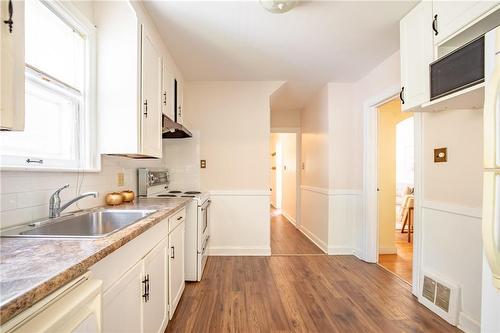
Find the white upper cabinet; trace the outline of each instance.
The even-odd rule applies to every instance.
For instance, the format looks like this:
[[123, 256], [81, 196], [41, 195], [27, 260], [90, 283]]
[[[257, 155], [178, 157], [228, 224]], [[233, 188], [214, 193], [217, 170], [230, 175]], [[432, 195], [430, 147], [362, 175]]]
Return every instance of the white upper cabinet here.
[[183, 82], [177, 79], [174, 79], [174, 95], [175, 117], [174, 121], [180, 124], [184, 123], [183, 122]]
[[400, 96], [403, 111], [409, 111], [425, 102], [429, 102], [429, 65], [433, 60], [433, 52], [432, 17], [432, 3], [424, 1], [420, 3], [400, 21], [400, 46], [401, 68], [401, 84], [402, 84]]
[[163, 83], [162, 94], [162, 112], [168, 117], [174, 121], [175, 116], [174, 105], [174, 98], [173, 75], [169, 67], [165, 58], [163, 60], [163, 70], [162, 72], [163, 76], [162, 85]]
[[500, 1], [485, 1], [477, 0], [475, 1], [433, 1], [433, 15], [434, 43], [439, 44], [455, 33], [472, 23], [483, 15], [487, 13], [492, 9], [500, 4]]
[[136, 157], [154, 157], [161, 158], [161, 93], [161, 49], [146, 24], [138, 19], [138, 14], [128, 1], [96, 1], [95, 6], [95, 12], [98, 35], [97, 42], [97, 105], [99, 117], [100, 149], [102, 154], [115, 154]]
[[161, 80], [162, 66], [161, 56], [152, 39], [143, 26], [142, 35], [142, 106], [141, 129], [142, 139], [141, 146], [142, 154], [149, 156], [157, 157], [161, 158], [162, 154], [162, 138], [161, 133], [162, 129], [161, 92], [162, 84]]
[[25, 29], [24, 16], [24, 1], [0, 1], [0, 16], [1, 20], [0, 25], [0, 128], [3, 130], [20, 131], [24, 130], [25, 79], [25, 40], [24, 33]]

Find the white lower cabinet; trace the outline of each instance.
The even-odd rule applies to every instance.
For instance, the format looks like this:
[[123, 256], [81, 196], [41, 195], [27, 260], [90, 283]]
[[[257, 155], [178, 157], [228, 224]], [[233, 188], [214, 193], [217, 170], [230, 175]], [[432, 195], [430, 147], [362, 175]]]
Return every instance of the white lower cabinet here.
[[142, 306], [142, 283], [143, 277], [141, 261], [134, 266], [111, 287], [103, 294], [103, 332], [115, 333], [122, 332], [141, 332], [142, 328], [141, 320]]
[[185, 227], [185, 223], [183, 222], [179, 224], [169, 233], [168, 240], [170, 252], [169, 261], [169, 295], [170, 315], [170, 319], [172, 318], [176, 308], [184, 290], [185, 284], [184, 255]]
[[138, 333], [163, 333], [182, 295], [184, 288], [184, 226], [185, 208], [173, 214], [169, 219], [164, 220], [91, 267], [92, 276], [102, 279], [104, 291], [102, 311], [103, 333], [113, 333], [131, 332]]
[[165, 239], [150, 252], [143, 260], [144, 273], [147, 280], [147, 290], [143, 305], [143, 332], [163, 332], [167, 325], [169, 319], [167, 299], [168, 299], [167, 290], [168, 265], [167, 264], [167, 240]]

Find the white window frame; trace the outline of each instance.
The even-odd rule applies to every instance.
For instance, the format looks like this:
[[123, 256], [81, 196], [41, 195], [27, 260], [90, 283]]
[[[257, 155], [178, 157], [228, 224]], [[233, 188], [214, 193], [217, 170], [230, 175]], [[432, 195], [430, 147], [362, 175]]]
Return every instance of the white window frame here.
[[[78, 143], [77, 145], [79, 160], [78, 166], [69, 166], [54, 160], [44, 160], [42, 164], [36, 163], [27, 163], [26, 157], [8, 156], [0, 156], [1, 170], [51, 171], [68, 172], [81, 171], [98, 172], [101, 168], [101, 161], [98, 149], [98, 142], [96, 104], [96, 29], [89, 19], [80, 12], [73, 3], [65, 1], [50, 1], [40, 0], [56, 15], [81, 34], [84, 39], [84, 86], [82, 90], [82, 102], [78, 113], [79, 123]], [[26, 67], [26, 80], [29, 80], [29, 76], [36, 75], [36, 70]], [[49, 84], [55, 85], [60, 84], [55, 80]]]

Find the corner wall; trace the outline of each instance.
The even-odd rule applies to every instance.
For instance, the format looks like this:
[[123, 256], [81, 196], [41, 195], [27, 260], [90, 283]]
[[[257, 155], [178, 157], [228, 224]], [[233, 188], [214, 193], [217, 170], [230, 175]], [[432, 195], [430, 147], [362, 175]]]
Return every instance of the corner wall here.
[[200, 132], [200, 158], [207, 160], [207, 169], [201, 169], [201, 188], [211, 193], [212, 207], [211, 212], [209, 254], [214, 255], [270, 255], [270, 218], [269, 214], [270, 200], [269, 184], [270, 174], [269, 150], [270, 130], [270, 115], [269, 96], [280, 86], [281, 82], [223, 82], [208, 81], [204, 82], [187, 82], [184, 96], [185, 114], [184, 121], [187, 127]]

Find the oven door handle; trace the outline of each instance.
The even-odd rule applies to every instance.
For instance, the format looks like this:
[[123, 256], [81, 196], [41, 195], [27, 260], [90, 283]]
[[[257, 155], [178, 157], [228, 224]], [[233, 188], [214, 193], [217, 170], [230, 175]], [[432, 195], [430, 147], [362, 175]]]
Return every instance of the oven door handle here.
[[207, 202], [201, 206], [201, 210], [203, 211], [207, 209], [211, 204], [211, 200], [207, 200]]
[[202, 255], [205, 254], [207, 246], [210, 236], [207, 236], [204, 242], [201, 252], [198, 253]]

